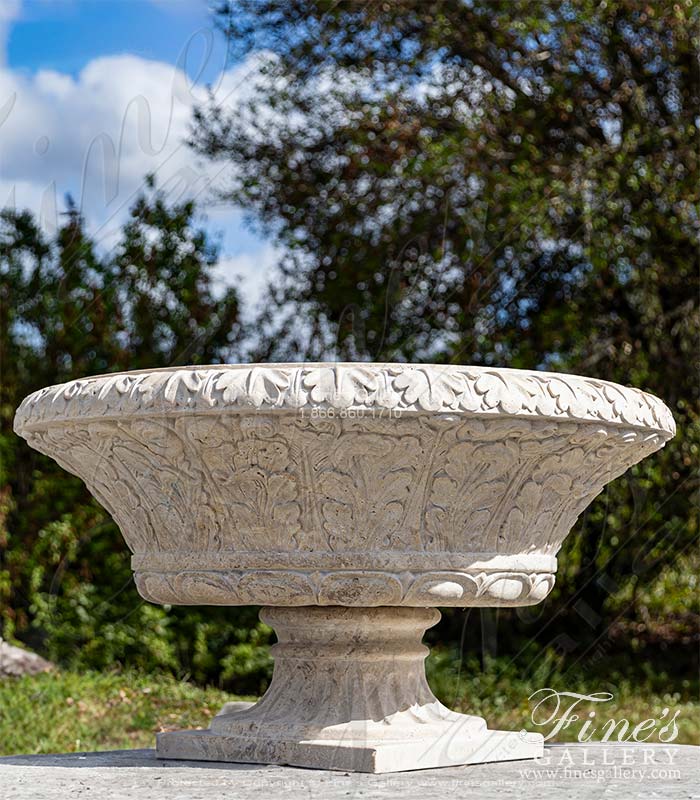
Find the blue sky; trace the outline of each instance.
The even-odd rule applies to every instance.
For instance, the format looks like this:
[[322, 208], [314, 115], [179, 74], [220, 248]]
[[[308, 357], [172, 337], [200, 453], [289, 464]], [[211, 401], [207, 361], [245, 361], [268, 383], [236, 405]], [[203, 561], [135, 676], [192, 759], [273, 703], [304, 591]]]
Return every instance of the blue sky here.
[[204, 97], [205, 85], [210, 85], [230, 108], [243, 96], [255, 71], [255, 60], [232, 62], [223, 38], [215, 28], [206, 0], [0, 0], [0, 206], [29, 207], [49, 232], [59, 221], [66, 191], [75, 196], [94, 235], [105, 249], [113, 246], [122, 220], [146, 173], [155, 171], [160, 183], [172, 197], [195, 196], [204, 209], [203, 225], [223, 243], [218, 278], [223, 283], [241, 278], [247, 299], [255, 300], [277, 256], [275, 249], [243, 224], [241, 210], [215, 201], [215, 190], [231, 178], [226, 169], [200, 161], [183, 143], [193, 104]]
[[[177, 64], [189, 47], [187, 70], [191, 79], [199, 78], [200, 82], [213, 82], [227, 66], [227, 50], [223, 37], [216, 33], [205, 0], [23, 0], [20, 13], [10, 27], [6, 48], [6, 61], [11, 68], [28, 70], [49, 69], [74, 76], [90, 61], [101, 56], [127, 53], [151, 60]], [[207, 43], [212, 45], [212, 52], [205, 59]]]

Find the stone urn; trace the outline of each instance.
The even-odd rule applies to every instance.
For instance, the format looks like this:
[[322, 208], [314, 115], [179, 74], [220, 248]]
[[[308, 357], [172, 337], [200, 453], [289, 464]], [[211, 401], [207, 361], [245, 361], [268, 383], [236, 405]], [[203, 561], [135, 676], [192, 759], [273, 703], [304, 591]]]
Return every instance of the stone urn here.
[[15, 432], [81, 479], [116, 520], [131, 551], [137, 589], [146, 600], [161, 604], [262, 605], [261, 618], [276, 630], [274, 675], [267, 693], [250, 709], [223, 710], [206, 729], [158, 734], [158, 756], [168, 758], [287, 764], [330, 769], [382, 772], [538, 757], [544, 752], [541, 735], [489, 730], [484, 718], [450, 711], [434, 697], [425, 678], [423, 632], [439, 620], [439, 606], [525, 606], [541, 602], [554, 586], [558, 548], [582, 511], [606, 484], [675, 435], [674, 421], [668, 408], [653, 395], [596, 379], [543, 372], [419, 364], [321, 363], [228, 365], [147, 370], [90, 377], [39, 390], [22, 401], [15, 418]]

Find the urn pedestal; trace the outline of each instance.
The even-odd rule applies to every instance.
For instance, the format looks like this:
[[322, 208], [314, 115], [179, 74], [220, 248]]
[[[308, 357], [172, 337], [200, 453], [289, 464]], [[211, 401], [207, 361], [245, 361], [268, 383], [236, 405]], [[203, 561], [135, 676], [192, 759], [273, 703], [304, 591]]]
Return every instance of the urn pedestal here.
[[312, 767], [379, 772], [538, 757], [544, 746], [540, 735], [488, 730], [484, 719], [450, 711], [434, 697], [425, 679], [423, 632], [439, 620], [438, 606], [519, 606], [541, 602], [554, 585], [557, 551], [579, 514], [609, 481], [664, 444], [675, 432], [672, 416], [660, 400], [643, 392], [590, 378], [535, 372], [451, 366], [384, 364], [270, 364], [177, 368], [98, 376], [44, 389], [26, 398], [16, 414], [15, 431], [82, 480], [114, 517], [131, 549], [137, 587], [144, 598], [160, 604], [263, 605], [261, 615], [276, 631], [274, 678], [265, 696], [250, 709], [217, 715], [209, 730], [159, 734], [160, 757], [290, 764]]
[[261, 700], [248, 710], [218, 715], [208, 731], [188, 731], [158, 734], [158, 754], [165, 758], [293, 764], [309, 767], [377, 773], [539, 757], [544, 752], [542, 735], [489, 730], [481, 717], [453, 712], [435, 698], [425, 678], [424, 661], [429, 649], [420, 643], [425, 629], [440, 620], [435, 609], [400, 607], [353, 608], [336, 606], [264, 608], [260, 617], [276, 631], [279, 642], [273, 646], [274, 670], [271, 686]]

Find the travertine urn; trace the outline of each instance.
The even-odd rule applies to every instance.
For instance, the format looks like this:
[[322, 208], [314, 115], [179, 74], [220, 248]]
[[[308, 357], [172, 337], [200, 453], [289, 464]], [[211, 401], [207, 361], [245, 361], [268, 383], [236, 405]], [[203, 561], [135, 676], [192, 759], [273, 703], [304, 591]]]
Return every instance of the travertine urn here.
[[581, 512], [607, 483], [665, 443], [675, 432], [672, 415], [660, 399], [640, 391], [589, 378], [540, 372], [437, 365], [322, 363], [189, 367], [102, 375], [47, 388], [26, 397], [16, 414], [15, 431], [78, 477], [115, 518], [131, 550], [137, 588], [145, 599], [162, 604], [262, 605], [261, 617], [277, 631], [274, 674], [268, 693], [250, 709], [219, 714], [208, 730], [159, 734], [160, 757], [274, 763], [378, 772], [534, 757], [542, 753], [542, 736], [489, 730], [483, 718], [449, 711], [433, 695], [425, 679], [423, 632], [440, 618], [436, 606], [523, 606], [541, 602], [554, 586], [557, 550]]

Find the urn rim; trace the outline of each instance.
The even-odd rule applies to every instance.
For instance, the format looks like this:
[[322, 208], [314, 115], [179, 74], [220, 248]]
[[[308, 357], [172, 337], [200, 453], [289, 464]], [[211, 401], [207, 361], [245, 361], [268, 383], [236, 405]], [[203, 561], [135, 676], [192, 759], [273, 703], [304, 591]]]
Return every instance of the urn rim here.
[[677, 432], [672, 413], [656, 395], [609, 381], [566, 373], [480, 366], [382, 362], [271, 362], [166, 367], [98, 374], [43, 388], [24, 398], [15, 415], [14, 430], [20, 435], [34, 427], [97, 418], [185, 413], [297, 413], [333, 409], [349, 412], [383, 411], [397, 416], [423, 414], [478, 418], [513, 417], [580, 423], [595, 422], [651, 431], [668, 440]]

